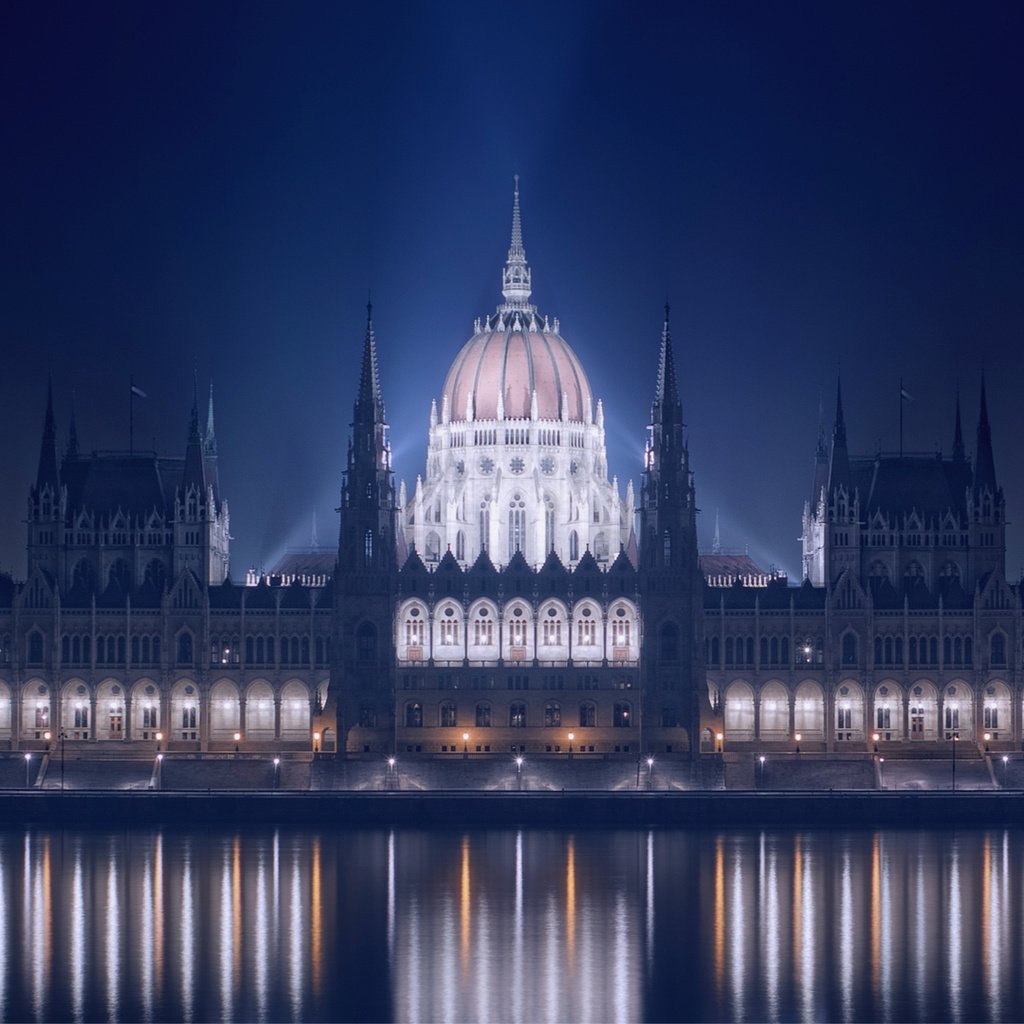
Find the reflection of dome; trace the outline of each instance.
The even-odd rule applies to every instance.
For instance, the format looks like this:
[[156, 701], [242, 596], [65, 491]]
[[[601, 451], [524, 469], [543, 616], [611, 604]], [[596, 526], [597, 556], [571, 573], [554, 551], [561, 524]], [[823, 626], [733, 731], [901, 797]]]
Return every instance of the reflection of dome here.
[[517, 325], [496, 329], [487, 323], [459, 352], [448, 371], [443, 390], [451, 420], [507, 418], [531, 418], [532, 396], [536, 391], [537, 417], [544, 419], [561, 419], [565, 395], [565, 418], [579, 422], [590, 421], [593, 407], [590, 386], [578, 357], [557, 332], [516, 329]]

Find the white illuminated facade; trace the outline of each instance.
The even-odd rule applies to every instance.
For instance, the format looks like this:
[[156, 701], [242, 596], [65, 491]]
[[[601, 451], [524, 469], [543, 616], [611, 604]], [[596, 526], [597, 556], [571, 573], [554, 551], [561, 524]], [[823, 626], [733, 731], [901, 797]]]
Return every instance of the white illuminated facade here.
[[493, 314], [475, 321], [474, 333], [455, 358], [447, 374], [440, 402], [432, 402], [425, 478], [418, 478], [410, 501], [403, 485], [399, 500], [405, 541], [430, 567], [450, 551], [462, 566], [472, 565], [483, 549], [495, 566], [507, 565], [518, 551], [536, 569], [554, 552], [565, 567], [573, 567], [588, 549], [601, 567], [609, 564], [630, 539], [634, 501], [631, 482], [622, 501], [617, 480], [608, 479], [603, 410], [600, 400], [595, 402], [583, 365], [560, 333], [559, 321], [539, 314], [531, 299], [531, 274], [522, 244], [518, 186], [514, 202], [512, 240], [502, 277], [504, 301]]

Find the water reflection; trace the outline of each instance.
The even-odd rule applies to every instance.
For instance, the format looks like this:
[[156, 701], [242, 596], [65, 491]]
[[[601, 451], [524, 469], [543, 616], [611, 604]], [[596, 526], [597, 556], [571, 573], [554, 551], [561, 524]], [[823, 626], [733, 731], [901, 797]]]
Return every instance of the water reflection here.
[[887, 833], [476, 832], [472, 833], [248, 831], [200, 834], [140, 831], [112, 833], [0, 832], [0, 1018], [36, 1020], [553, 1020], [1011, 1020], [1024, 1018], [1024, 992], [1015, 969], [1024, 959], [1021, 928], [1024, 836], [1019, 832]]

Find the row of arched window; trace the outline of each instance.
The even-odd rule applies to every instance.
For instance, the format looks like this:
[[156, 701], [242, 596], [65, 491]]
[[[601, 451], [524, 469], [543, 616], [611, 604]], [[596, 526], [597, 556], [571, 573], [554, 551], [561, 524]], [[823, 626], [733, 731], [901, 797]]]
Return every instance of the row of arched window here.
[[[126, 654], [130, 645], [131, 663], [135, 665], [158, 665], [161, 658], [161, 639], [159, 634], [132, 635], [129, 646], [124, 635], [100, 635], [95, 637], [95, 664], [100, 665], [123, 665], [126, 661]], [[90, 634], [64, 634], [61, 638], [61, 660], [64, 665], [90, 665], [93, 660], [93, 640]]]
[[[583, 728], [593, 728], [598, 726], [598, 715], [596, 703], [589, 701], [581, 702], [572, 713], [559, 702], [549, 701], [543, 706], [543, 721], [534, 723], [549, 728], [568, 726]], [[498, 720], [499, 714], [490, 702], [480, 702], [475, 707], [474, 728], [488, 728], [501, 724]], [[507, 726], [513, 728], [525, 728], [529, 725], [527, 703], [515, 700], [507, 706]], [[444, 700], [438, 707], [437, 725], [442, 728], [459, 728], [459, 713], [456, 703]], [[613, 705], [611, 726], [625, 728], [632, 725], [632, 705], [626, 701], [618, 701]], [[424, 705], [418, 701], [405, 704], [404, 723], [407, 728], [424, 728]], [[360, 723], [365, 726], [376, 725], [376, 715], [372, 708], [362, 708], [360, 715]], [[674, 710], [672, 716], [674, 725]]]
[[[295, 635], [281, 637], [256, 635], [246, 637], [244, 642], [245, 660], [247, 665], [265, 665], [300, 666], [309, 665], [311, 652], [317, 664], [325, 664], [327, 660], [328, 645], [325, 637], [319, 636], [312, 641], [308, 635], [299, 636]], [[211, 665], [236, 666], [240, 664], [240, 644], [237, 637], [213, 636], [211, 640]]]

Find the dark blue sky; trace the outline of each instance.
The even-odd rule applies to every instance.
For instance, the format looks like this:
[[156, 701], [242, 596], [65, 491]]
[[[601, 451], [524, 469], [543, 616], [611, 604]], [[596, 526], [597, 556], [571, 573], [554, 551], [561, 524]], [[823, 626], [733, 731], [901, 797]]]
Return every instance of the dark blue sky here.
[[[531, 5], [177, 4], [7, 4], [0, 15], [3, 213], [0, 319], [0, 567], [24, 572], [24, 504], [37, 456], [47, 374], [52, 370], [62, 432], [74, 391], [83, 447], [126, 448], [128, 374], [151, 396], [136, 406], [136, 443], [183, 451], [194, 370], [216, 386], [223, 491], [232, 505], [233, 575], [307, 540], [314, 507], [322, 540], [332, 538], [368, 288], [371, 292], [398, 474], [412, 481], [423, 465], [429, 404], [476, 317], [496, 306], [509, 231], [512, 173], [521, 174], [525, 240], [539, 309], [557, 317], [605, 404], [612, 472], [638, 479], [664, 301], [669, 300], [706, 544], [719, 508], [723, 543], [798, 573], [800, 512], [810, 484], [820, 398], [831, 422], [836, 372], [841, 366], [851, 447], [896, 449], [899, 377], [917, 400], [906, 408], [905, 448], [949, 451], [958, 382], [972, 449], [980, 371], [987, 369], [997, 462], [1013, 522], [1024, 521], [1024, 466], [1021, 462], [1024, 300], [1024, 8], [1017, 4], [624, 4], [565, 3]], [[1010, 526], [1009, 574], [1024, 565], [1024, 530]]]

